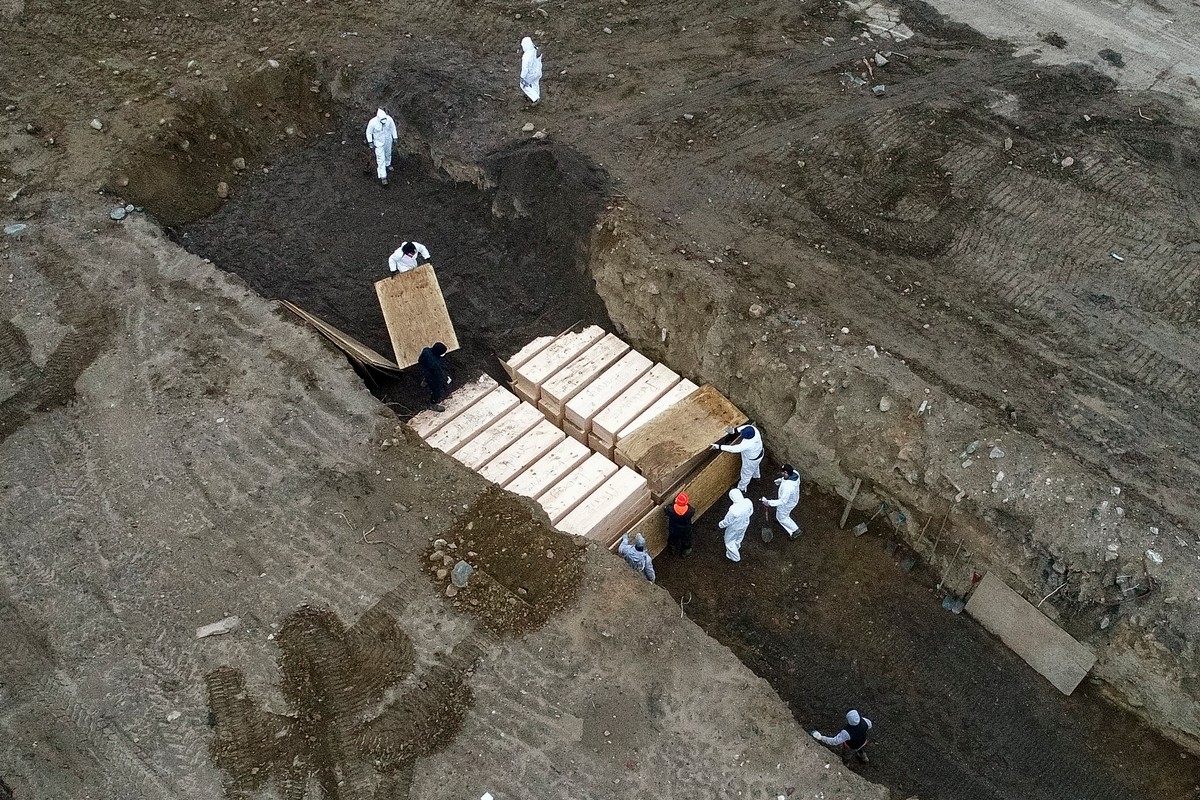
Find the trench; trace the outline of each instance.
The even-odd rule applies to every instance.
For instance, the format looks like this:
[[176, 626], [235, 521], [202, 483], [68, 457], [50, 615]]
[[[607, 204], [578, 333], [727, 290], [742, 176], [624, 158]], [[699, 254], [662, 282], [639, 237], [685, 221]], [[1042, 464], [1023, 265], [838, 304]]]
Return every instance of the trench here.
[[[856, 706], [876, 723], [870, 763], [852, 768], [902, 797], [941, 798], [1200, 798], [1200, 764], [1188, 754], [1103, 698], [1097, 686], [1087, 682], [1072, 697], [1063, 697], [971, 620], [942, 611], [933, 588], [937, 575], [900, 567], [906, 551], [876, 520], [870, 534], [857, 539], [835, 528], [841, 501], [808, 488], [797, 517], [806, 532], [799, 540], [760, 541], [761, 513], [752, 525], [741, 564], [725, 562], [714, 512], [699, 527], [695, 553], [686, 559], [659, 557], [660, 584], [704, 630], [772, 685], [804, 729], [833, 730], [847, 708]], [[179, 216], [167, 227], [176, 242], [239, 277], [264, 297], [288, 299], [387, 355], [391, 351], [371, 283], [386, 274], [386, 258], [403, 239], [417, 239], [429, 247], [463, 348], [449, 358], [459, 382], [485, 371], [499, 379], [498, 362], [538, 335], [553, 334], [580, 323], [614, 327], [587, 268], [592, 231], [606, 204], [607, 178], [582, 153], [548, 142], [517, 144], [484, 158], [473, 181], [456, 180], [420, 154], [398, 159], [389, 191], [364, 174], [369, 155], [360, 141], [360, 109], [338, 109], [321, 123], [326, 129], [303, 148], [279, 149], [234, 184], [232, 197], [215, 212]], [[403, 417], [426, 404], [415, 374], [367, 381], [372, 391]], [[754, 497], [771, 489], [766, 479], [751, 489]]]

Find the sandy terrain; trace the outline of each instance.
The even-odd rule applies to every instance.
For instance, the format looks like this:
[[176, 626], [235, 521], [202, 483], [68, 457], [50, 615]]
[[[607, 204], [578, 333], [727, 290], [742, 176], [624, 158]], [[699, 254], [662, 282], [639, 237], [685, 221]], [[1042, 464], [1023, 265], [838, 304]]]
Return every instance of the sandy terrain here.
[[[840, 769], [801, 729], [846, 703], [841, 683], [805, 692], [759, 660], [774, 647], [768, 592], [749, 625], [731, 625], [711, 608], [702, 620], [746, 665], [604, 553], [548, 546], [555, 602], [518, 636], [463, 596], [448, 601], [428, 574], [430, 541], [495, 508], [479, 480], [407, 439], [340, 357], [255, 292], [297, 296], [383, 348], [361, 291], [396, 240], [430, 234], [449, 276], [456, 322], [474, 338], [457, 365], [465, 377], [535, 334], [605, 317], [646, 352], [719, 387], [764, 425], [772, 452], [801, 466], [812, 487], [843, 493], [861, 476], [860, 508], [888, 501], [898, 538], [930, 564], [893, 595], [911, 605], [936, 581], [961, 594], [976, 571], [997, 570], [1050, 613], [1101, 657], [1080, 707], [1024, 703], [1007, 724], [1055, 731], [1074, 717], [1102, 723], [1104, 693], [1192, 747], [1200, 732], [1196, 674], [1196, 382], [1195, 137], [1185, 70], [1148, 81], [1164, 57], [1188, 64], [1187, 10], [1106, 6], [1044, 22], [1067, 41], [1028, 59], [917, 4], [882, 13], [916, 32], [900, 44], [862, 31], [881, 18], [834, 2], [722, 4], [716, 2], [299, 4], [281, 2], [109, 8], [98, 3], [11, 3], [2, 9], [0, 175], [5, 225], [0, 303], [0, 440], [4, 551], [0, 615], [10, 647], [0, 661], [1, 778], [21, 797], [241, 796], [269, 786], [285, 797], [321, 786], [326, 796], [697, 796], [716, 786], [748, 796], [884, 797], [886, 791]], [[403, 181], [374, 208], [357, 130], [381, 101], [405, 123]], [[923, 797], [952, 797], [988, 742], [926, 776], [886, 768], [865, 777]], [[531, 110], [513, 88], [518, 39], [529, 32], [547, 51], [546, 101]], [[953, 7], [989, 34], [1010, 22], [1018, 48], [1051, 31], [1022, 7], [986, 14]], [[1055, 764], [1008, 758], [983, 784], [1004, 795]], [[1098, 72], [1052, 66], [1105, 42], [1126, 64]], [[835, 664], [844, 620], [815, 615], [811, 637]], [[921, 698], [944, 679], [933, 672], [867, 688]], [[964, 665], [1017, 664], [984, 637], [964, 646]], [[1097, 775], [1125, 764], [1119, 742], [1104, 736], [1088, 753]], [[196, 642], [193, 630], [230, 613], [242, 619], [235, 633]], [[410, 411], [419, 388], [404, 380], [376, 394]], [[663, 581], [678, 592], [706, 575], [703, 561]], [[108, 209], [128, 199], [154, 215], [110, 222]], [[541, 529], [504, 506], [502, 531]], [[953, 633], [935, 613], [929, 640], [952, 647]], [[549, 140], [517, 148], [526, 121]], [[180, 242], [246, 279], [245, 284], [181, 249]], [[1164, 788], [1134, 775], [1128, 791], [1150, 795]], [[880, 621], [917, 642], [926, 628]], [[510, 590], [497, 614], [530, 601]], [[1157, 753], [1186, 759], [1139, 728]], [[603, 309], [577, 272], [589, 269]], [[1026, 675], [1012, 690], [1040, 696]], [[947, 516], [944, 539], [924, 534]]]

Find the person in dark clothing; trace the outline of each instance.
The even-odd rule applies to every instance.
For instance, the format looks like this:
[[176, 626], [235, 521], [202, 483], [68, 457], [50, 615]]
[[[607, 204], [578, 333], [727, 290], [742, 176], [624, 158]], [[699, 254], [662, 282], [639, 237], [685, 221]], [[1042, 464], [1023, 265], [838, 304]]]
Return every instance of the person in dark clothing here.
[[846, 726], [836, 735], [832, 737], [823, 736], [818, 730], [810, 731], [813, 738], [829, 746], [841, 748], [843, 763], [853, 757], [864, 763], [869, 762], [865, 750], [868, 740], [868, 733], [872, 727], [871, 720], [860, 715], [858, 711], [852, 709], [846, 713]]
[[689, 505], [689, 499], [687, 493], [679, 493], [675, 499], [673, 505], [664, 507], [663, 512], [667, 518], [668, 534], [668, 549], [671, 553], [684, 556], [692, 554], [694, 509]]
[[447, 352], [447, 348], [445, 344], [438, 342], [433, 345], [423, 349], [418, 359], [418, 363], [430, 392], [430, 400], [433, 410], [440, 412], [446, 410], [440, 401], [445, 397], [446, 388], [452, 381], [445, 368], [444, 357]]

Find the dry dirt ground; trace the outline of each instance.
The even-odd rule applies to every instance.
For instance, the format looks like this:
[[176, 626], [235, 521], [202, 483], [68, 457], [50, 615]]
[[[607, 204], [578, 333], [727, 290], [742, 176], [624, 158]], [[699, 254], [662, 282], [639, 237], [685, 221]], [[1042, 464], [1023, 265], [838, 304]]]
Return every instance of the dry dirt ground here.
[[[492, 787], [506, 796], [696, 795], [719, 785], [751, 795], [877, 796], [871, 787], [824, 764], [770, 689], [601, 553], [546, 557], [558, 574], [580, 559], [578, 600], [520, 639], [488, 628], [466, 597], [451, 612], [424, 573], [428, 541], [472, 514], [480, 483], [404, 438], [380, 452], [393, 423], [330, 352], [240, 284], [180, 250], [147, 221], [108, 222], [116, 197], [141, 204], [173, 230], [219, 208], [218, 181], [250, 191], [233, 158], [270, 181], [311, 148], [356, 147], [346, 162], [362, 168], [356, 128], [382, 100], [405, 122], [404, 150], [444, 178], [491, 188], [498, 240], [479, 259], [491, 270], [585, 254], [607, 314], [637, 345], [695, 377], [713, 381], [766, 426], [769, 445], [830, 491], [864, 478], [863, 507], [889, 500], [900, 534], [959, 592], [976, 570], [999, 569], [1046, 608], [1099, 653], [1098, 686], [1177, 737], [1200, 736], [1194, 655], [1197, 627], [1196, 561], [1195, 136], [1185, 101], [1128, 92], [1097, 72], [1040, 65], [912, 3], [896, 12], [918, 34], [902, 43], [862, 38], [864, 12], [821, 0], [790, 5], [699, 2], [323, 4], [283, 2], [128, 6], [10, 2], [1, 9], [4, 219], [30, 226], [4, 238], [7, 282], [0, 298], [5, 624], [18, 644], [4, 656], [5, 780], [33, 796], [153, 796], [251, 792], [269, 782], [286, 796], [308, 781], [337, 796], [461, 796]], [[528, 121], [605, 170], [604, 200], [537, 231], [545, 185], [507, 182], [496, 164]], [[546, 100], [531, 110], [514, 90], [517, 40], [531, 32], [546, 50]], [[330, 276], [362, 282], [386, 254], [385, 241], [421, 236], [409, 219], [383, 218], [389, 229]], [[239, 632], [196, 643], [188, 629], [229, 613], [243, 617]], [[498, 321], [480, 324], [480, 342], [519, 338]], [[940, 551], [921, 530], [949, 513]], [[269, 250], [272, 216], [292, 226], [285, 205], [258, 222]], [[334, 192], [334, 178], [307, 191]]]

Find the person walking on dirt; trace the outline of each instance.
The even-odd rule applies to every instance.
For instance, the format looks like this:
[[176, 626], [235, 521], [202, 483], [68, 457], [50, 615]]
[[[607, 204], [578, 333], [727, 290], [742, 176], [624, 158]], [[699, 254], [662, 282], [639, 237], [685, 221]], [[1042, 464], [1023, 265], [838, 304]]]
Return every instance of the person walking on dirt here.
[[444, 357], [448, 350], [444, 343], [438, 342], [431, 346], [424, 348], [418, 357], [418, 364], [424, 377], [425, 383], [429, 389], [431, 406], [434, 411], [441, 412], [445, 410], [441, 402], [445, 395], [446, 388], [452, 381], [445, 368]]
[[692, 551], [694, 510], [689, 504], [688, 494], [680, 492], [676, 497], [673, 504], [663, 507], [663, 512], [667, 519], [668, 551], [674, 554], [684, 556], [690, 555]]
[[771, 500], [765, 497], [760, 498], [765, 507], [774, 507], [776, 520], [783, 528], [790, 539], [795, 539], [801, 528], [791, 519], [791, 513], [798, 504], [800, 496], [800, 475], [789, 463], [782, 466], [783, 475], [774, 482], [778, 485], [777, 499]]
[[846, 725], [839, 733], [832, 737], [823, 736], [817, 729], [810, 732], [813, 738], [829, 746], [841, 748], [841, 754], [844, 763], [853, 757], [866, 764], [869, 760], [864, 750], [868, 741], [868, 733], [872, 727], [871, 720], [860, 715], [858, 711], [852, 709], [846, 713]]
[[764, 452], [761, 434], [753, 425], [746, 425], [739, 428], [729, 428], [728, 434], [738, 433], [741, 437], [740, 441], [730, 445], [712, 444], [712, 449], [741, 454], [742, 461], [739, 481], [736, 487], [742, 492], [747, 491], [750, 481], [760, 477], [760, 467]]
[[741, 491], [735, 488], [730, 490], [728, 495], [732, 503], [724, 518], [719, 522], [719, 527], [725, 531], [724, 538], [727, 558], [734, 562], [740, 561], [740, 548], [754, 511], [754, 506], [752, 502], [744, 497]]
[[643, 575], [647, 580], [654, 582], [656, 578], [651, 555], [645, 550], [645, 540], [642, 534], [637, 534], [631, 544], [628, 533], [626, 533], [618, 546], [618, 552], [633, 570]]
[[411, 241], [405, 241], [391, 255], [388, 260], [388, 265], [390, 273], [402, 273], [414, 269], [421, 263], [421, 259], [428, 262], [431, 257], [428, 249], [419, 242]]
[[366, 127], [366, 140], [368, 145], [374, 152], [377, 177], [382, 186], [387, 187], [388, 183], [387, 173], [391, 166], [393, 149], [397, 138], [397, 131], [394, 119], [379, 107], [376, 114], [369, 122]]
[[525, 37], [521, 40], [522, 58], [520, 76], [520, 86], [525, 95], [535, 104], [540, 100], [540, 82], [542, 75], [542, 59], [540, 53], [530, 37]]

